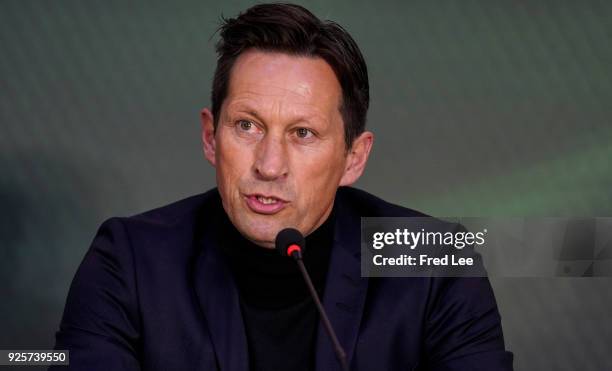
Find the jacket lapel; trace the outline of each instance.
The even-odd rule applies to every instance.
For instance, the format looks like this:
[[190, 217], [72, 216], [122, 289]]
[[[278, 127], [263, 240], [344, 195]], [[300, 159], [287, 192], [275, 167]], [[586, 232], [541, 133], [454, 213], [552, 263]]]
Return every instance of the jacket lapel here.
[[247, 342], [239, 302], [238, 293], [230, 272], [219, 253], [217, 246], [216, 232], [211, 224], [202, 234], [201, 243], [202, 250], [196, 262], [194, 274], [196, 294], [211, 332], [211, 338], [216, 355], [220, 370], [225, 371], [248, 371], [248, 365]]
[[[341, 197], [336, 197], [337, 211], [333, 245], [323, 298], [323, 304], [341, 345], [346, 353], [349, 367], [353, 358], [365, 302], [368, 283], [367, 278], [361, 278], [360, 251], [360, 216], [350, 210], [348, 203], [343, 201]], [[318, 328], [316, 348], [316, 370], [325, 371], [342, 370], [329, 337], [321, 323]]]

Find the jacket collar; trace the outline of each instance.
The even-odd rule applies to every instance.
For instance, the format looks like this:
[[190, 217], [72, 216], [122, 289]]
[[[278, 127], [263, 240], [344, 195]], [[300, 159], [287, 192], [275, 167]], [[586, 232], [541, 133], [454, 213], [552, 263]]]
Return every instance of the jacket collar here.
[[[239, 303], [238, 291], [230, 271], [223, 259], [217, 246], [219, 238], [217, 221], [206, 218], [202, 227], [200, 240], [201, 252], [197, 258], [194, 269], [195, 291], [210, 332], [211, 339], [217, 360], [219, 370], [248, 371], [248, 365], [247, 340]], [[220, 206], [220, 200], [216, 197], [213, 205], [204, 205], [204, 212], [209, 213], [213, 209]]]
[[[248, 371], [248, 359], [246, 335], [240, 309], [238, 292], [228, 267], [224, 263], [216, 245], [218, 229], [215, 222], [209, 220], [203, 227], [200, 240], [201, 251], [195, 263], [194, 274], [196, 294], [204, 316], [207, 321], [220, 370]], [[336, 196], [337, 209], [334, 239], [322, 302], [340, 342], [346, 353], [349, 364], [353, 358], [367, 290], [367, 279], [361, 277], [360, 266], [360, 216], [351, 208], [349, 200], [345, 200], [340, 189]], [[328, 335], [321, 324], [318, 329], [315, 350], [315, 368], [322, 371], [341, 370]], [[216, 206], [204, 205], [207, 211]]]

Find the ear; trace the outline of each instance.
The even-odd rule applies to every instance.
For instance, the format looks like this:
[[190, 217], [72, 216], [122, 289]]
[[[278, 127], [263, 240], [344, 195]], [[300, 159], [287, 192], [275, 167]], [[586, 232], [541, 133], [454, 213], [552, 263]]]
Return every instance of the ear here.
[[352, 147], [349, 149], [346, 161], [346, 165], [343, 176], [340, 181], [340, 186], [347, 186], [356, 182], [362, 174], [365, 168], [373, 143], [374, 137], [373, 132], [365, 131], [353, 141]]
[[214, 168], [216, 166], [215, 147], [215, 138], [214, 119], [212, 114], [209, 109], [205, 108], [201, 112], [201, 120], [202, 136], [203, 148], [205, 157]]

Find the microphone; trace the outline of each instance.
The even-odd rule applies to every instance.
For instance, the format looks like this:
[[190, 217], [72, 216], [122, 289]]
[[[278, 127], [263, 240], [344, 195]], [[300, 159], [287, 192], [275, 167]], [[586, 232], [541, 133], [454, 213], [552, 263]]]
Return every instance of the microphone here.
[[331, 340], [337, 357], [341, 365], [343, 371], [349, 371], [346, 354], [339, 342], [323, 306], [322, 305], [311, 279], [306, 269], [302, 259], [305, 248], [305, 240], [303, 235], [297, 230], [293, 228], [287, 228], [280, 231], [277, 235], [275, 241], [276, 250], [283, 256], [291, 257], [295, 260], [318, 310], [324, 326]]

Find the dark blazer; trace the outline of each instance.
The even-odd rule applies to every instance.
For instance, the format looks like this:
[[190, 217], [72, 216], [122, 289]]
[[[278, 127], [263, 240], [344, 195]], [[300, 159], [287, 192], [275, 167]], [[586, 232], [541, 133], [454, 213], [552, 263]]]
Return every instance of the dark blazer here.
[[[148, 370], [248, 370], [247, 344], [235, 285], [215, 246], [216, 229], [212, 211], [222, 207], [217, 189], [130, 218], [113, 218], [103, 223], [76, 274], [69, 292], [62, 321], [56, 336], [56, 349], [70, 349], [70, 369], [91, 371]], [[357, 189], [341, 187], [337, 191], [335, 236], [323, 299], [331, 322], [347, 354], [351, 370], [512, 370], [512, 354], [505, 351], [499, 313], [489, 281], [485, 278], [367, 278], [360, 277], [360, 216], [424, 216], [418, 212], [391, 204]], [[341, 370], [327, 335], [320, 326], [316, 341], [316, 371]]]

